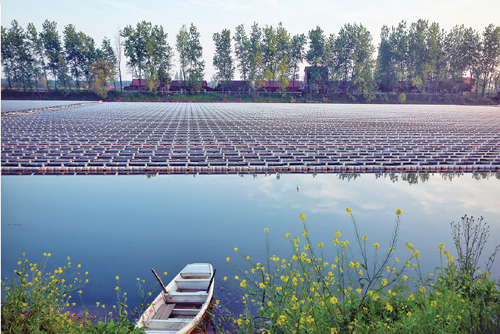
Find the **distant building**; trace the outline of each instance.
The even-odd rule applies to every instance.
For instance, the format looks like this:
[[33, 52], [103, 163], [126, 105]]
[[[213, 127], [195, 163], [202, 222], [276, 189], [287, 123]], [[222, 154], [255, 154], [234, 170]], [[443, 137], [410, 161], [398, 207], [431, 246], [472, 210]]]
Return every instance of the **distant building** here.
[[[196, 91], [196, 87], [200, 87], [199, 90], [200, 92], [207, 91], [211, 91], [214, 89], [208, 85], [206, 81], [195, 81], [195, 87], [191, 87], [189, 81], [172, 80], [169, 85], [165, 82], [161, 82], [157, 89], [159, 91], [164, 93], [167, 92], [184, 92], [192, 89]], [[144, 91], [148, 90], [148, 82], [144, 79], [133, 79], [129, 86], [124, 87], [124, 90], [133, 91]]]
[[[259, 88], [259, 91], [274, 92], [278, 92], [281, 90], [280, 85], [281, 84], [277, 81], [272, 82], [266, 81], [264, 85]], [[298, 81], [292, 82], [294, 81], [290, 81], [286, 89], [286, 92], [299, 92], [301, 87], [301, 83]]]

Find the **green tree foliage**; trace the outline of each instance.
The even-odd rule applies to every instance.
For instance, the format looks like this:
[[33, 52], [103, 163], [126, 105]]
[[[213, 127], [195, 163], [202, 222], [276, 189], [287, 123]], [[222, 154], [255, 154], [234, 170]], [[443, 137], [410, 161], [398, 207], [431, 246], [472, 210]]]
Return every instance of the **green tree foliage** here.
[[358, 93], [366, 94], [373, 89], [373, 77], [372, 73], [374, 64], [373, 58], [374, 48], [371, 42], [372, 38], [368, 30], [361, 25], [354, 24], [352, 25], [348, 23], [341, 28], [336, 40], [336, 49], [338, 62], [337, 67], [342, 81], [344, 85], [345, 92], [352, 92], [355, 88]]
[[97, 58], [100, 58], [112, 64], [113, 67], [113, 71], [114, 75], [112, 79], [113, 82], [116, 86], [116, 73], [118, 73], [118, 66], [117, 57], [113, 48], [111, 44], [110, 38], [104, 37], [101, 48], [97, 50]]
[[98, 58], [90, 67], [90, 76], [89, 81], [90, 89], [97, 94], [103, 98], [107, 98], [107, 83], [112, 80], [114, 76], [113, 67], [112, 63], [101, 58]]
[[176, 48], [179, 55], [180, 68], [181, 76], [181, 80], [185, 81], [187, 77], [186, 74], [186, 70], [188, 66], [188, 46], [189, 34], [186, 26], [183, 24], [181, 28], [176, 36]]
[[16, 83], [18, 89], [22, 87], [25, 91], [27, 87], [32, 88], [36, 83], [39, 73], [39, 68], [37, 67], [35, 50], [33, 49], [29, 39], [23, 28], [19, 25], [17, 21], [13, 19], [10, 29], [2, 27], [2, 64], [4, 68], [4, 72], [7, 78], [10, 88], [12, 88], [12, 82]]
[[320, 69], [320, 67], [325, 65], [326, 43], [326, 38], [324, 32], [318, 25], [316, 28], [310, 31], [308, 35], [309, 39], [309, 49], [306, 54], [306, 59], [308, 63], [312, 66], [311, 73], [311, 81], [308, 83], [311, 87], [312, 91], [318, 92], [318, 87], [326, 83], [328, 79], [328, 77], [325, 78], [323, 74], [325, 72]]
[[479, 52], [481, 43], [479, 34], [471, 28], [467, 28], [463, 25], [457, 25], [446, 35], [444, 43], [445, 45], [445, 56], [448, 69], [448, 79], [450, 82], [452, 92], [456, 92], [468, 88], [462, 79], [464, 75], [472, 78], [474, 72], [473, 70], [475, 67], [479, 60]]
[[144, 21], [137, 23], [136, 28], [135, 28], [128, 24], [120, 33], [123, 38], [124, 54], [128, 58], [127, 65], [132, 72], [134, 76], [140, 80], [144, 78], [145, 65], [147, 54], [146, 46], [147, 44], [147, 35], [151, 28], [151, 23], [149, 22]]
[[242, 24], [236, 27], [236, 32], [233, 38], [235, 45], [235, 56], [237, 63], [237, 67], [240, 73], [241, 80], [247, 80], [248, 75], [250, 70], [250, 53], [249, 47], [250, 43], [244, 29], [244, 25]]
[[[36, 72], [34, 74], [38, 76], [37, 81], [36, 88], [38, 91], [38, 84], [40, 84], [46, 88], [47, 86], [48, 80], [46, 68], [46, 55], [45, 57], [42, 41], [38, 34], [35, 26], [33, 23], [29, 23], [27, 29], [27, 36], [32, 54], [34, 58], [34, 67]], [[41, 81], [40, 79], [43, 73], [43, 78]]]
[[[376, 61], [373, 56], [374, 49], [370, 32], [360, 24], [346, 24], [335, 34], [326, 35], [319, 26], [309, 32], [307, 37], [303, 34], [291, 36], [280, 22], [276, 28], [266, 25], [263, 29], [255, 22], [246, 34], [243, 24], [237, 26], [232, 40], [235, 47], [233, 60], [230, 50], [230, 40], [223, 34], [214, 34], [214, 42], [225, 49], [217, 49], [213, 59], [220, 81], [228, 82], [227, 77], [233, 77], [236, 67], [242, 80], [249, 82], [246, 88], [257, 90], [267, 81], [273, 86], [278, 81], [283, 92], [286, 88], [287, 82], [300, 80], [299, 66], [305, 59], [309, 66], [309, 84], [314, 92], [336, 92], [368, 95], [377, 86], [380, 91], [403, 93], [417, 92], [426, 93], [456, 93], [468, 91], [484, 94], [495, 90], [500, 80], [500, 28], [490, 23], [481, 34], [471, 28], [459, 24], [446, 33], [435, 21], [419, 20], [410, 24], [403, 21], [392, 27], [383, 26]], [[1, 56], [2, 69], [10, 89], [36, 89], [54, 84], [55, 91], [61, 86], [69, 88], [75, 83], [77, 88], [91, 81], [91, 67], [99, 58], [112, 64], [114, 73], [121, 75], [120, 66], [122, 51], [127, 58], [127, 65], [136, 79], [146, 79], [150, 90], [156, 92], [161, 82], [169, 83], [173, 52], [167, 41], [167, 35], [161, 26], [153, 26], [150, 22], [142, 21], [135, 26], [127, 25], [115, 39], [116, 46], [114, 51], [109, 39], [105, 38], [100, 50], [96, 46], [93, 39], [70, 24], [65, 27], [60, 38], [56, 22], [45, 20], [40, 31], [31, 23], [24, 29], [14, 20], [10, 27], [2, 27]], [[179, 79], [187, 81], [192, 88], [198, 88], [204, 74], [205, 62], [202, 57], [200, 34], [192, 23], [189, 27], [183, 25], [176, 36], [176, 48], [179, 54], [180, 66]], [[305, 52], [306, 41], [309, 46]]]
[[167, 39], [168, 35], [164, 31], [163, 27], [155, 25], [147, 36], [146, 51], [147, 49], [146, 66], [147, 71], [146, 78], [150, 92], [156, 92], [161, 82], [169, 84], [171, 80], [170, 75], [172, 64], [173, 53], [172, 48], [168, 43]]
[[494, 78], [500, 69], [500, 27], [496, 27], [492, 24], [488, 25], [483, 32], [482, 46], [481, 46], [479, 66], [477, 71], [478, 73], [477, 77], [481, 90], [482, 97], [485, 95], [486, 89], [491, 83], [497, 81]]
[[289, 50], [288, 48], [289, 56], [288, 54], [290, 76], [293, 82], [294, 82], [300, 78], [299, 71], [299, 66], [303, 61], [305, 56], [305, 52], [306, 36], [303, 34], [297, 34], [292, 37], [290, 41]]
[[221, 85], [223, 93], [226, 90], [229, 84], [234, 77], [234, 73], [235, 69], [231, 55], [231, 39], [230, 30], [224, 28], [221, 33], [213, 33], [213, 40], [216, 46], [216, 50], [213, 59], [213, 65], [216, 69], [216, 72], [214, 76], [213, 80], [217, 82]]
[[187, 44], [188, 75], [189, 85], [197, 89], [201, 89], [200, 81], [202, 81], [204, 76], [205, 62], [202, 57], [202, 47], [200, 41], [200, 34], [197, 29], [192, 22], [189, 31], [189, 36]]
[[[129, 25], [124, 28], [120, 33], [123, 38], [124, 53], [128, 59], [127, 64], [137, 78], [146, 80], [148, 88], [151, 92], [156, 92], [161, 82], [167, 82], [169, 79], [169, 72], [172, 66], [173, 51], [167, 40], [167, 36], [162, 26], [152, 25], [151, 22], [142, 21], [138, 23], [135, 28]], [[107, 61], [116, 64], [116, 54], [113, 58], [107, 57]], [[111, 55], [112, 49], [109, 44], [107, 53]]]
[[262, 53], [263, 45], [263, 39], [262, 32], [257, 23], [253, 23], [249, 36], [246, 35], [243, 23], [236, 28], [236, 32], [233, 38], [235, 45], [235, 55], [237, 62], [237, 67], [240, 73], [241, 79], [248, 81], [248, 88], [258, 89], [265, 83], [265, 71], [263, 67]]
[[45, 20], [42, 25], [42, 32], [40, 33], [40, 37], [44, 50], [45, 55], [47, 60], [46, 65], [47, 68], [51, 73], [54, 79], [54, 88], [57, 92], [57, 84], [58, 76], [60, 73], [59, 68], [61, 63], [60, 61], [60, 57], [62, 54], [63, 49], [58, 31], [57, 30], [57, 24], [55, 21], [51, 21]]

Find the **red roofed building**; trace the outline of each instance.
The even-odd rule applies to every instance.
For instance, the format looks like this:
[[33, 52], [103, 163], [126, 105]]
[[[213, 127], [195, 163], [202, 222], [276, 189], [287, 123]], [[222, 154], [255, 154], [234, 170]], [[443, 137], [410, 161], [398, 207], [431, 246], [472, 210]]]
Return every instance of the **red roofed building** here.
[[[274, 92], [279, 92], [281, 88], [280, 89], [280, 85], [278, 81], [276, 81], [271, 84], [271, 82], [267, 81], [266, 81], [263, 86], [262, 86], [258, 89], [259, 91]], [[301, 87], [301, 83], [298, 81], [292, 82], [294, 81], [290, 81], [286, 89], [286, 92], [299, 92]]]

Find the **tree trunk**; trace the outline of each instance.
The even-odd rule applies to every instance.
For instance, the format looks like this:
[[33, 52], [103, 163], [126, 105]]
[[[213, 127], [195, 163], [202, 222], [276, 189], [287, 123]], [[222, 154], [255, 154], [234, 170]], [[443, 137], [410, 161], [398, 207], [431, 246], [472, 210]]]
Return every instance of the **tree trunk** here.
[[486, 90], [487, 83], [489, 79], [488, 77], [490, 76], [486, 75], [485, 76], [483, 82], [483, 84], [481, 96], [484, 97], [485, 95], [485, 88]]
[[119, 71], [120, 85], [121, 93], [123, 93], [122, 80], [121, 69], [119, 66]]

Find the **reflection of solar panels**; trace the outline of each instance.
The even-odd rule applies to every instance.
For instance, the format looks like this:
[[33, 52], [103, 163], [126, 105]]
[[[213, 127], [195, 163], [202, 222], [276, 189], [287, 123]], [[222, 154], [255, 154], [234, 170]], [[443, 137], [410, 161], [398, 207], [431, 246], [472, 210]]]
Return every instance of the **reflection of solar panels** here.
[[499, 171], [500, 166], [500, 117], [494, 108], [482, 107], [338, 105], [234, 104], [103, 103], [75, 108], [52, 109], [48, 112], [21, 113], [13, 117], [2, 117], [2, 174], [76, 174], [227, 173], [278, 173], [413, 172]]

